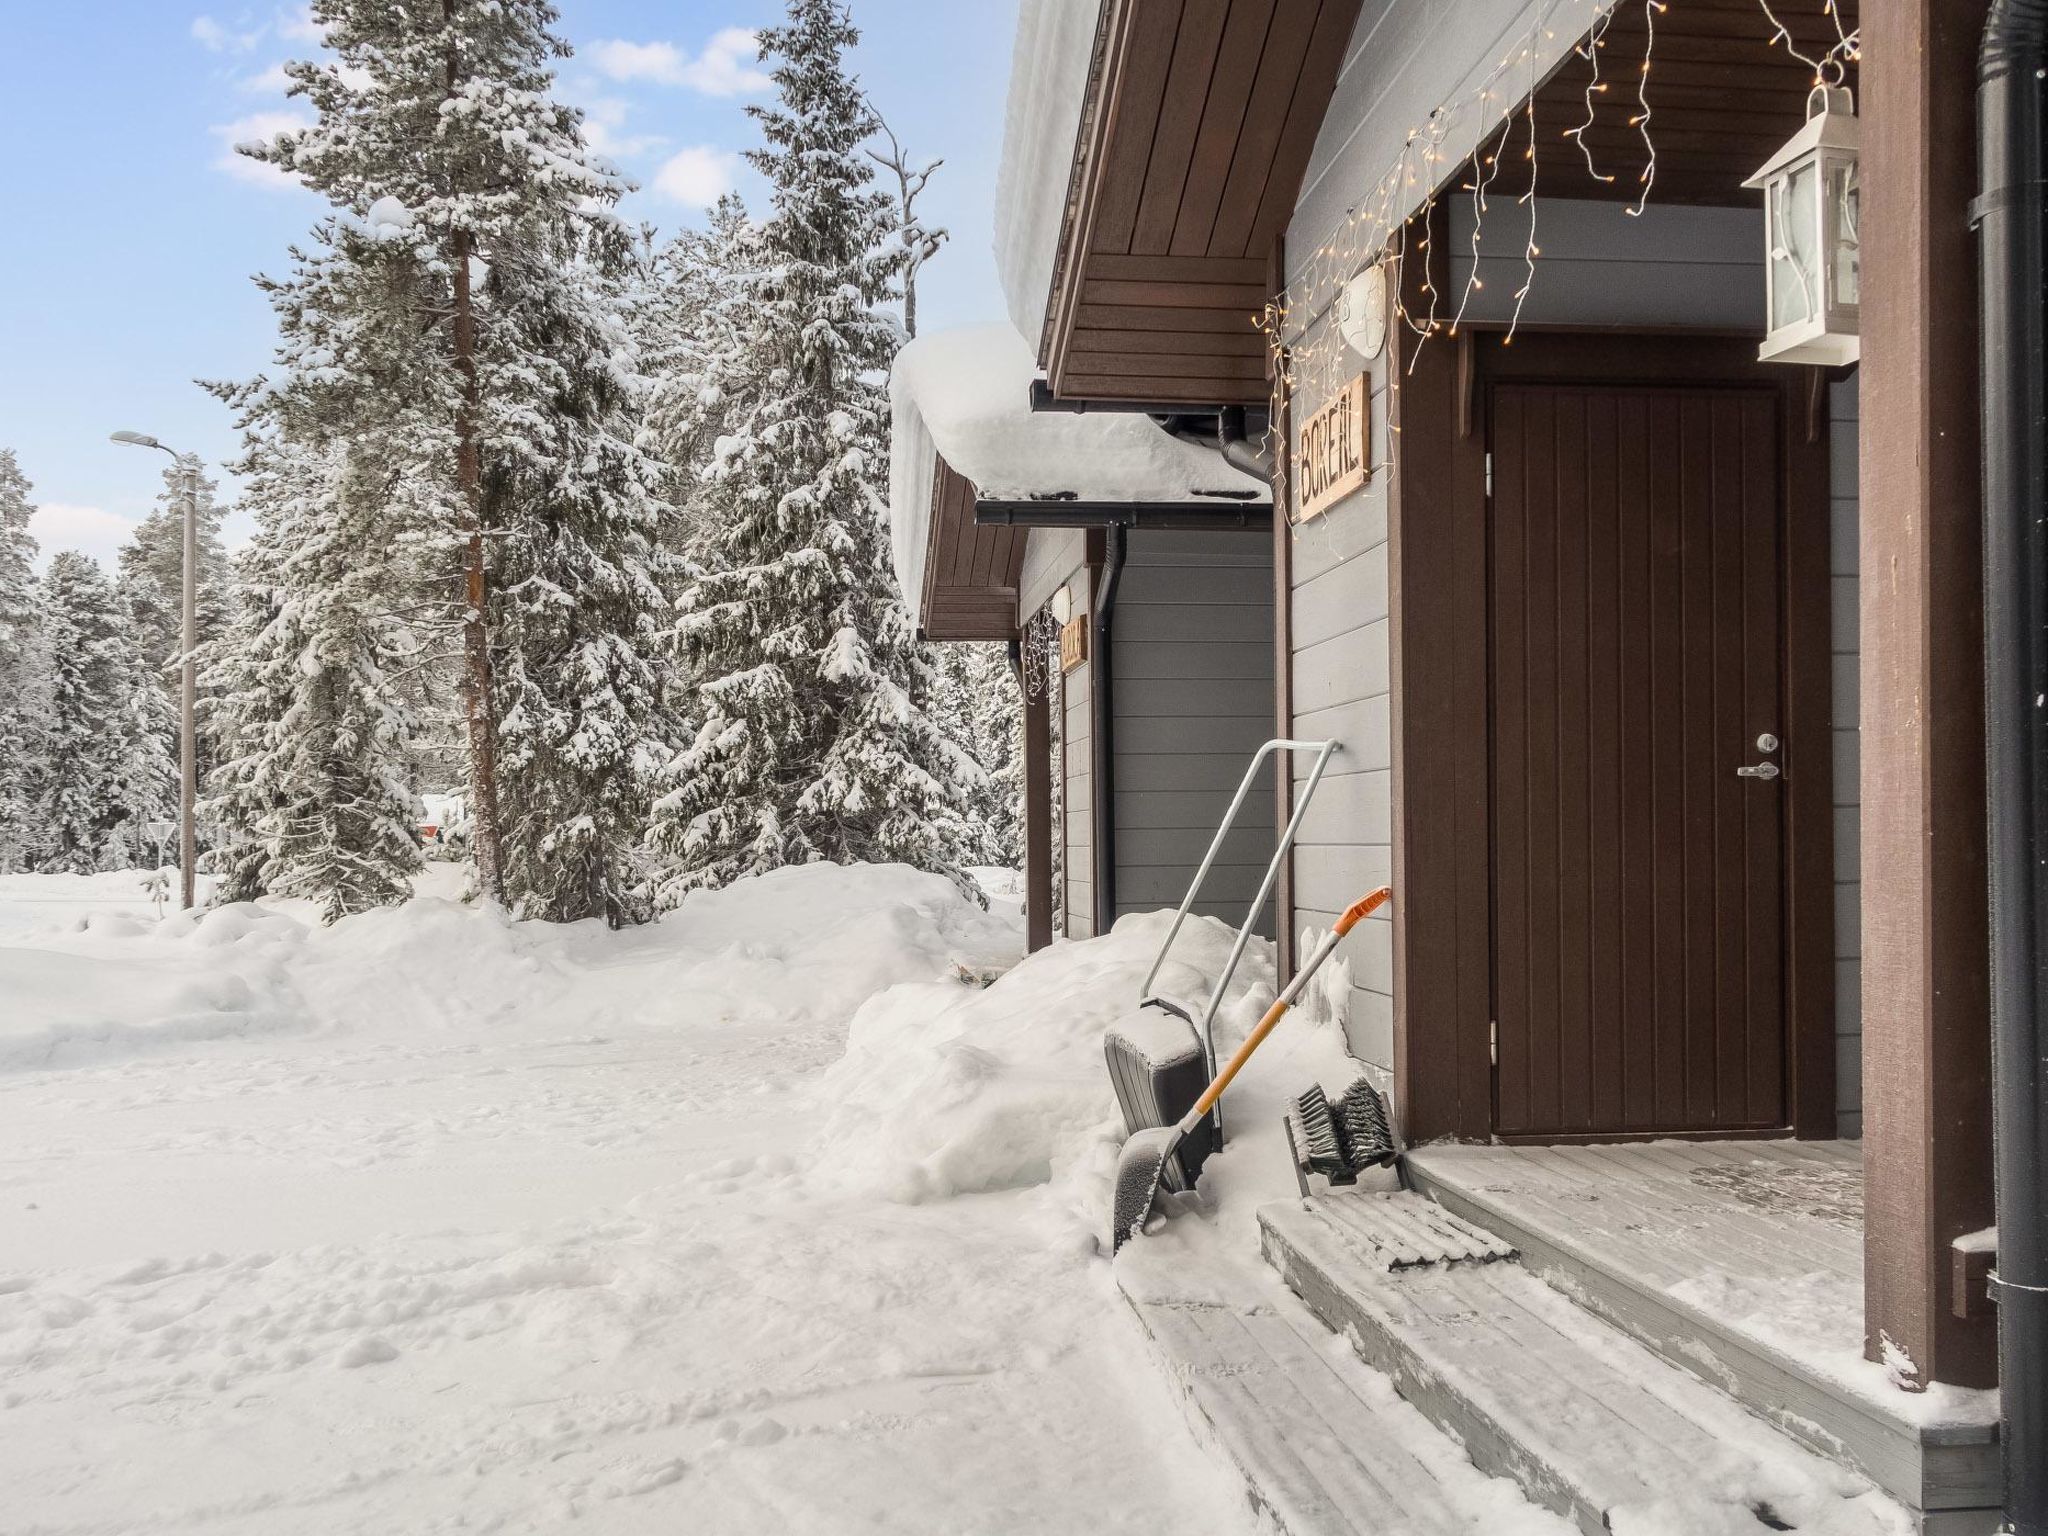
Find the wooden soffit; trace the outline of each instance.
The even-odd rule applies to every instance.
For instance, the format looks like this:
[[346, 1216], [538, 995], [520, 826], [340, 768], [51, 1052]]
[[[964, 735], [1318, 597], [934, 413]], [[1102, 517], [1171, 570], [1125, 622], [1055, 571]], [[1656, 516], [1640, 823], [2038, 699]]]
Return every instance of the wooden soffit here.
[[940, 457], [936, 460], [930, 535], [926, 548], [921, 630], [932, 641], [1007, 641], [1015, 636], [1018, 625], [1018, 591], [1029, 528], [976, 525], [974, 518], [976, 488]]
[[[1741, 184], [1803, 125], [1814, 73], [1804, 59], [1820, 60], [1859, 24], [1859, 0], [1837, 0], [1831, 15], [1822, 0], [1780, 0], [1771, 9], [1792, 39], [1789, 50], [1755, 0], [1671, 0], [1651, 15], [1644, 0], [1616, 0], [1598, 32], [1597, 74], [1583, 37], [1536, 93], [1533, 104], [1539, 193], [1567, 198], [1637, 201], [1655, 153], [1649, 202], [1703, 206], [1760, 207], [1761, 195]], [[1518, 196], [1528, 188], [1527, 119], [1506, 136], [1493, 194]], [[1502, 150], [1498, 129], [1482, 148], [1482, 155]], [[1846, 83], [1858, 84], [1853, 64]]]
[[1256, 324], [1270, 289], [1269, 267], [1276, 241], [1287, 225], [1360, 8], [1360, 0], [1104, 0], [1105, 13], [1076, 155], [1075, 179], [1053, 278], [1042, 357], [1054, 395], [1067, 399], [1259, 406], [1267, 401], [1264, 340]]

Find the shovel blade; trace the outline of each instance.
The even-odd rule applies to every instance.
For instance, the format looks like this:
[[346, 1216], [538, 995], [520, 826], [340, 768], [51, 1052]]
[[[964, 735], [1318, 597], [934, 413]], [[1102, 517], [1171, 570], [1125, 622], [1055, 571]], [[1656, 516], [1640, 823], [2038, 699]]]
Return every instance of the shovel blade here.
[[1142, 1129], [1127, 1141], [1119, 1157], [1113, 1189], [1111, 1223], [1112, 1256], [1141, 1229], [1151, 1213], [1168, 1159], [1182, 1139], [1177, 1126]]

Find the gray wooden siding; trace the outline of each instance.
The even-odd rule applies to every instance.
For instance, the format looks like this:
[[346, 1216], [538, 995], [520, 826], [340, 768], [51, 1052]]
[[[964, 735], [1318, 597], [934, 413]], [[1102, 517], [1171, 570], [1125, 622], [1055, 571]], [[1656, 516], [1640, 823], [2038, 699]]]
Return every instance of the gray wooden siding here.
[[[1294, 929], [1304, 939], [1327, 930], [1345, 907], [1369, 890], [1392, 879], [1391, 711], [1389, 645], [1386, 392], [1383, 359], [1370, 368], [1327, 336], [1326, 322], [1311, 332], [1305, 354], [1320, 360], [1299, 370], [1294, 408], [1297, 421], [1317, 409], [1335, 389], [1362, 370], [1370, 372], [1373, 480], [1364, 489], [1293, 531], [1291, 558], [1292, 609], [1289, 638], [1294, 735], [1343, 742], [1305, 816], [1294, 862]], [[1378, 1067], [1392, 1069], [1393, 962], [1391, 914], [1383, 911], [1367, 923], [1344, 950], [1349, 970], [1346, 1027], [1353, 1053]], [[1308, 764], [1295, 764], [1297, 793]]]
[[1086, 563], [1086, 534], [1079, 530], [1054, 530], [1040, 528], [1029, 530], [1020, 581], [1019, 600], [1020, 618], [1027, 617], [1045, 605], [1057, 588], [1069, 580], [1075, 570]]
[[[1521, 308], [1521, 323], [1626, 327], [1672, 325], [1762, 333], [1765, 319], [1762, 210], [1650, 204], [1636, 217], [1620, 202], [1539, 198], [1532, 207], [1509, 198], [1490, 201], [1484, 221], [1478, 219], [1469, 196], [1450, 199], [1451, 295], [1471, 322], [1507, 322], [1516, 312], [1516, 292], [1527, 281], [1530, 290]], [[1533, 243], [1541, 250], [1533, 279], [1527, 277], [1526, 250]], [[1476, 265], [1482, 285], [1466, 294], [1473, 269], [1475, 224], [1478, 235]]]
[[[1273, 733], [1273, 620], [1271, 540], [1265, 533], [1132, 532], [1112, 625], [1117, 908], [1119, 914], [1178, 905], [1253, 754]], [[1238, 924], [1255, 892], [1272, 850], [1271, 781], [1267, 774], [1240, 816], [1240, 829], [1229, 838], [1194, 910]], [[1271, 936], [1270, 908], [1258, 926]]]
[[1831, 532], [1833, 691], [1836, 1009], [1838, 1130], [1844, 1138], [1862, 1136], [1861, 1063], [1860, 743], [1858, 519], [1858, 382], [1855, 374], [1831, 387]]

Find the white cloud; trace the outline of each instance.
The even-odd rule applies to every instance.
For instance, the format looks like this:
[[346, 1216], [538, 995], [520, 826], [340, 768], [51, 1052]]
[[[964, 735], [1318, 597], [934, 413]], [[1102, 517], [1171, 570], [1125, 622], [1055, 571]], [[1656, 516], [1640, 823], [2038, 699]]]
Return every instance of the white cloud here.
[[302, 3], [279, 11], [275, 25], [277, 36], [288, 41], [318, 44], [324, 41], [324, 28], [312, 18], [311, 5]]
[[263, 35], [263, 29], [260, 25], [252, 29], [236, 30], [208, 15], [200, 15], [190, 25], [190, 35], [211, 53], [241, 53], [253, 48]]
[[213, 126], [208, 131], [222, 142], [222, 149], [213, 162], [216, 169], [251, 184], [275, 189], [299, 187], [300, 183], [290, 174], [267, 162], [257, 161], [237, 152], [236, 146], [243, 143], [272, 139], [280, 132], [312, 126], [310, 117], [303, 113], [288, 111], [268, 111], [251, 114], [228, 123]]
[[637, 43], [623, 40], [603, 40], [590, 45], [582, 54], [599, 72], [616, 81], [650, 81], [659, 84], [686, 87], [717, 98], [767, 89], [771, 79], [757, 66], [758, 46], [756, 34], [747, 28], [729, 27], [714, 34], [700, 54], [694, 55], [670, 42]]
[[670, 141], [656, 134], [629, 134], [624, 131], [630, 108], [628, 102], [607, 96], [584, 104], [584, 137], [594, 152], [614, 161], [640, 157], [660, 149]]
[[236, 89], [249, 95], [285, 95], [292, 82], [285, 70], [285, 65], [281, 60], [261, 72], [243, 77], [236, 82]]
[[724, 193], [732, 188], [740, 160], [736, 154], [706, 146], [692, 146], [682, 150], [665, 161], [653, 178], [652, 191], [664, 199], [690, 208], [708, 208]]
[[55, 554], [70, 549], [96, 559], [111, 577], [114, 571], [119, 549], [134, 529], [134, 522], [99, 507], [46, 502], [39, 505], [29, 524], [29, 532], [40, 544], [38, 564], [44, 568]]

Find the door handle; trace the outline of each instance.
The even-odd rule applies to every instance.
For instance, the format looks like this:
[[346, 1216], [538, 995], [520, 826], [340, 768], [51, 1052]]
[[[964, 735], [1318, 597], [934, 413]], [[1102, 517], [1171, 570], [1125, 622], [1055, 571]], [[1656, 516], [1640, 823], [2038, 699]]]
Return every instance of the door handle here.
[[1759, 764], [1740, 766], [1735, 770], [1737, 776], [1768, 781], [1778, 778], [1781, 774], [1780, 768], [1773, 762], [1766, 761]]

